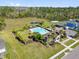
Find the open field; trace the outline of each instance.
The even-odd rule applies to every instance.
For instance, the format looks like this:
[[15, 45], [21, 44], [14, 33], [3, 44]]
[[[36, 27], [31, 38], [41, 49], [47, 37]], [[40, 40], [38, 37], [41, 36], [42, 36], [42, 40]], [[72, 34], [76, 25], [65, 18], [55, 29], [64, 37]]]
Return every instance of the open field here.
[[7, 25], [5, 29], [6, 30], [8, 31], [9, 29], [9, 31], [14, 29], [23, 27], [25, 24], [28, 24], [33, 21], [46, 21], [46, 19], [38, 19], [40, 18], [36, 19], [38, 18], [33, 18], [27, 17], [29, 18], [24, 18], [12, 19], [5, 19], [5, 21]]
[[22, 27], [27, 23], [29, 24], [29, 22], [34, 20], [38, 20], [41, 21], [39, 20], [47, 21], [43, 19], [29, 18], [24, 18], [22, 19], [16, 19], [18, 20], [14, 19], [6, 19], [6, 25], [7, 25], [5, 29], [6, 30], [4, 30], [0, 32], [0, 37], [1, 35], [4, 39], [6, 46], [7, 51], [6, 54], [5, 58], [8, 59], [48, 59], [50, 57], [63, 49], [64, 49], [64, 47], [58, 43], [55, 44], [55, 47], [46, 47], [40, 43], [33, 42], [27, 45], [24, 45], [20, 43], [16, 38], [15, 40], [15, 37], [12, 33], [11, 31], [14, 29]]

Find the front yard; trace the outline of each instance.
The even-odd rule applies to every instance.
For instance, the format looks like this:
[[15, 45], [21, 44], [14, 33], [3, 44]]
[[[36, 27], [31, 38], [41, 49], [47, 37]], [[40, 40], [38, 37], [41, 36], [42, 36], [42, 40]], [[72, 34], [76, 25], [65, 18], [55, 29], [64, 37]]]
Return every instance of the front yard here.
[[70, 40], [66, 42], [65, 41], [65, 45], [69, 46], [70, 45], [75, 42], [74, 40]]

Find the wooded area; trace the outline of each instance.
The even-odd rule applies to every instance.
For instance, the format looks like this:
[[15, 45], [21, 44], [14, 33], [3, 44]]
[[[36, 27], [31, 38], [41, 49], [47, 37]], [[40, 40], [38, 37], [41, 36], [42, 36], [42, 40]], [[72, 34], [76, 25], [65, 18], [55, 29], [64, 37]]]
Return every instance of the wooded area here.
[[79, 7], [70, 7], [66, 8], [68, 7], [64, 8], [59, 8], [45, 7], [0, 7], [0, 16], [5, 17], [13, 18], [17, 18], [30, 17], [44, 18], [51, 20], [62, 20], [75, 19], [75, 18], [78, 19], [79, 17]]

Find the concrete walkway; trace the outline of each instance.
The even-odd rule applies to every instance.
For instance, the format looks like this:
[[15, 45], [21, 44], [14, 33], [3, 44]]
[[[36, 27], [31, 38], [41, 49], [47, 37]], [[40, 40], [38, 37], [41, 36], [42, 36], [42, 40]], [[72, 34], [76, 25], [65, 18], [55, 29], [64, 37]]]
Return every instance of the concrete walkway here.
[[71, 40], [78, 41], [74, 39], [73, 39]]
[[58, 43], [59, 43], [65, 47], [66, 49], [67, 47], [70, 51], [71, 50], [73, 49], [69, 47], [70, 48], [68, 48], [68, 46], [63, 43], [59, 41]]
[[61, 42], [63, 42], [64, 43], [70, 40], [71, 39], [67, 39]]
[[58, 56], [64, 52], [68, 49], [72, 47], [70, 46], [72, 46], [79, 42], [79, 40], [76, 40], [74, 43], [68, 46], [64, 49], [53, 56], [48, 59], [54, 59]]

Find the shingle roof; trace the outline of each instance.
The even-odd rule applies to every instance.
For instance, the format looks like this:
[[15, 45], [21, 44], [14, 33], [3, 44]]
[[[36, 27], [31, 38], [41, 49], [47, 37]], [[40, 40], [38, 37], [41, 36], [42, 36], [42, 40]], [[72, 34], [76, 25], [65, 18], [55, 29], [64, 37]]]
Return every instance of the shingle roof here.
[[67, 29], [69, 30], [66, 30], [66, 34], [69, 36], [74, 36], [78, 33], [75, 31], [71, 30]]

